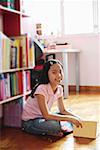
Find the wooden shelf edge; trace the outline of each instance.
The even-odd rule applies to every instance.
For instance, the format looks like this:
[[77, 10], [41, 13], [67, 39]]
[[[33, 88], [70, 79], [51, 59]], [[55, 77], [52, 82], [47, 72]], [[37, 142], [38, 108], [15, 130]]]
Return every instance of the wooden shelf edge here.
[[19, 14], [21, 14], [21, 12], [16, 10], [5, 7], [1, 5], [0, 4], [0, 9], [3, 11], [14, 13]]
[[0, 104], [3, 104], [14, 100], [19, 98], [23, 97], [23, 94], [15, 96], [14, 96], [10, 98], [0, 101]]
[[31, 93], [31, 89], [30, 91], [26, 91], [25, 95], [29, 95]]
[[29, 67], [19, 68], [12, 69], [0, 71], [0, 74], [5, 73], [7, 73], [19, 71], [29, 70], [34, 68], [34, 65], [33, 67]]
[[22, 17], [29, 17], [31, 16], [27, 14], [17, 10], [8, 8], [1, 5], [0, 4], [0, 9], [3, 11], [5, 11], [9, 13], [14, 13], [20, 15], [22, 15]]

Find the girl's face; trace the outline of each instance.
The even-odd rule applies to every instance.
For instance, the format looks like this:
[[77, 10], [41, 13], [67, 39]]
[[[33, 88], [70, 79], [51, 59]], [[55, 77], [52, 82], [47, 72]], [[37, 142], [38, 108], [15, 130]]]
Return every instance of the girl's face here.
[[60, 64], [53, 64], [50, 68], [48, 72], [49, 81], [51, 85], [57, 87], [55, 86], [59, 85], [63, 78], [63, 70]]

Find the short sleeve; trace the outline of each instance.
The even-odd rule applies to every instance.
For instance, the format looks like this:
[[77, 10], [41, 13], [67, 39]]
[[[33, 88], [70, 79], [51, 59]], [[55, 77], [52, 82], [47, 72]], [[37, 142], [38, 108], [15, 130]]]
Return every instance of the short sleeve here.
[[43, 95], [45, 98], [46, 94], [46, 89], [44, 85], [39, 85], [36, 90], [34, 94], [34, 95], [39, 94]]
[[63, 89], [62, 85], [59, 85], [58, 90], [58, 98], [62, 97], [63, 95]]

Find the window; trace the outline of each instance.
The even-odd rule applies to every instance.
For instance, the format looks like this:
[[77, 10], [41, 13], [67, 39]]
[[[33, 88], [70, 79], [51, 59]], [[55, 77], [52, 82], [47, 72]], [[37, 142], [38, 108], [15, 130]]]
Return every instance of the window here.
[[98, 19], [99, 30], [99, 34], [100, 32], [100, 0], [98, 2], [98, 15], [99, 21]]
[[33, 19], [34, 24], [41, 23], [42, 25], [43, 36], [44, 35], [52, 35], [50, 34], [57, 35], [71, 34], [90, 33], [94, 33], [99, 31], [100, 33], [100, 19], [99, 21], [100, 15], [100, 0], [31, 0], [30, 6], [28, 8], [30, 12], [31, 10], [31, 15]]
[[64, 9], [64, 22], [65, 30], [65, 34], [70, 34], [85, 33], [89, 33], [93, 32], [93, 0], [64, 0], [64, 5], [63, 3]]
[[93, 25], [94, 33], [98, 33], [99, 31], [99, 4], [98, 6], [99, 2], [98, 0], [93, 0]]

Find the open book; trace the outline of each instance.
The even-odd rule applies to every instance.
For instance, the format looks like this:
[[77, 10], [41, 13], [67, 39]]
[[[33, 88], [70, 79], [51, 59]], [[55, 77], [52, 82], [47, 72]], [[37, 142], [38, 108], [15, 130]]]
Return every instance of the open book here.
[[82, 129], [80, 126], [79, 128], [75, 126], [73, 126], [73, 136], [78, 137], [92, 138], [95, 139], [97, 136], [97, 122], [95, 121], [82, 121], [82, 127], [83, 125]]

